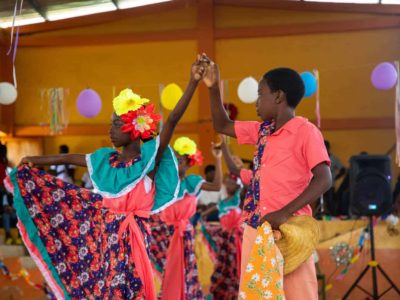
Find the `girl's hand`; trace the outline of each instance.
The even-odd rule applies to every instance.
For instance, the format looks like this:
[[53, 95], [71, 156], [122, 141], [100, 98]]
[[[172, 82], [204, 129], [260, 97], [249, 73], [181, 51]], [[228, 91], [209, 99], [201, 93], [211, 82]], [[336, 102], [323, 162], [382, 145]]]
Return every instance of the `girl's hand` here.
[[242, 160], [239, 156], [235, 155], [232, 155], [232, 159], [235, 164], [237, 168], [242, 169], [244, 166], [244, 164]]
[[22, 164], [26, 164], [30, 167], [33, 167], [37, 165], [38, 165], [38, 161], [37, 161], [36, 157], [32, 156], [29, 156], [22, 158], [21, 163], [20, 161], [19, 166], [24, 165]]
[[200, 55], [198, 55], [196, 61], [192, 64], [191, 71], [191, 80], [198, 82], [199, 81], [204, 78], [205, 75], [209, 64], [207, 61], [203, 60], [202, 60]]

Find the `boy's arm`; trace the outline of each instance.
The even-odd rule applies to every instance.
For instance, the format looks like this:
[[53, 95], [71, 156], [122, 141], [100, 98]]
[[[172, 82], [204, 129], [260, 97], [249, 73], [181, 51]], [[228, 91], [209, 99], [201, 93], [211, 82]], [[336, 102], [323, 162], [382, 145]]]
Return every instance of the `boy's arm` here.
[[[210, 64], [207, 72], [203, 80], [209, 90], [210, 100], [210, 104], [214, 129], [219, 133], [227, 135], [236, 138], [236, 135], [234, 125], [234, 121], [230, 120], [229, 116], [223, 106], [220, 93], [219, 85], [220, 79], [218, 66], [214, 62], [210, 61]], [[209, 60], [204, 54], [203, 56], [204, 58]]]
[[313, 178], [308, 186], [297, 198], [281, 209], [277, 211], [268, 214], [263, 217], [260, 222], [260, 225], [267, 221], [270, 223], [273, 229], [279, 229], [279, 226], [284, 223], [297, 211], [307, 205], [315, 201], [331, 187], [332, 181], [330, 169], [327, 163], [323, 162], [312, 168]]
[[31, 156], [25, 157], [22, 159], [20, 164], [24, 164], [25, 163], [32, 167], [34, 166], [55, 165], [71, 164], [74, 165], [86, 167], [87, 166], [86, 161], [86, 155], [84, 154], [57, 154], [59, 155], [37, 156]]

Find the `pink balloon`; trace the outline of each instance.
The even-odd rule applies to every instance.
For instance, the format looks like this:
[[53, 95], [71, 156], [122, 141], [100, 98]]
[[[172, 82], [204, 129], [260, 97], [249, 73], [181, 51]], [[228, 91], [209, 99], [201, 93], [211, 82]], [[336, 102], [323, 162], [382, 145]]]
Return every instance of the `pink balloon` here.
[[374, 87], [378, 89], [379, 90], [388, 90], [394, 87], [397, 81], [397, 75], [398, 77], [397, 71], [395, 67], [392, 63], [386, 62], [382, 63], [381, 63], [375, 67], [371, 75], [371, 81]]
[[97, 116], [101, 110], [102, 104], [101, 98], [100, 97], [97, 93], [97, 92], [91, 89], [84, 89], [78, 96], [76, 103], [77, 108], [80, 114], [85, 117], [90, 118]]

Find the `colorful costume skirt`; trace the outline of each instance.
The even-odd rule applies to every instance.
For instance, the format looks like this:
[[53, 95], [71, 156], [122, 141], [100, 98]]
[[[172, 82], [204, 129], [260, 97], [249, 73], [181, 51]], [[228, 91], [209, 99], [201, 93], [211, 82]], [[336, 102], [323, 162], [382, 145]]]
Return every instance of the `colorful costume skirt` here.
[[[197, 263], [195, 253], [195, 247], [194, 230], [191, 224], [187, 223], [186, 227], [182, 232], [184, 254], [184, 297], [188, 300], [202, 300], [203, 298], [202, 290], [200, 284], [198, 274]], [[158, 215], [152, 215], [150, 218], [150, 223], [152, 239], [150, 245], [150, 257], [156, 271], [161, 277], [164, 282], [165, 269], [167, 260], [167, 254], [170, 242], [175, 232], [175, 227], [172, 225], [168, 225], [162, 221]], [[162, 299], [163, 288], [163, 284], [162, 284], [159, 298]]]
[[[217, 223], [202, 223], [201, 228], [204, 239], [211, 256], [214, 262], [214, 271], [211, 277], [211, 281], [210, 292], [212, 299], [231, 300], [237, 299], [239, 290], [240, 276], [241, 241], [243, 232], [241, 228], [236, 226], [229, 229]], [[222, 219], [229, 216], [223, 216]]]
[[80, 187], [62, 181], [38, 169], [22, 166], [11, 176], [15, 197], [15, 204], [19, 220], [18, 225], [23, 239], [29, 251], [58, 299], [146, 299], [143, 285], [132, 258], [132, 232], [126, 221], [135, 222], [144, 240], [145, 244], [149, 243], [150, 237], [148, 230], [147, 219], [125, 213], [115, 213], [110, 209], [104, 206], [102, 196]]

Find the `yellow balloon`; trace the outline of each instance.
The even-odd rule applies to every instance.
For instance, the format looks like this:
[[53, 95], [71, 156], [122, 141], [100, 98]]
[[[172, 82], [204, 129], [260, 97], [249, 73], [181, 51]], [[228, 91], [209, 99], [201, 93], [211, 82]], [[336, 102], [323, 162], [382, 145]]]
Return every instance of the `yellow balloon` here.
[[175, 107], [180, 98], [182, 97], [183, 93], [182, 89], [176, 84], [175, 83], [171, 83], [166, 86], [163, 90], [161, 94], [161, 102], [162, 106], [166, 109], [171, 110]]

